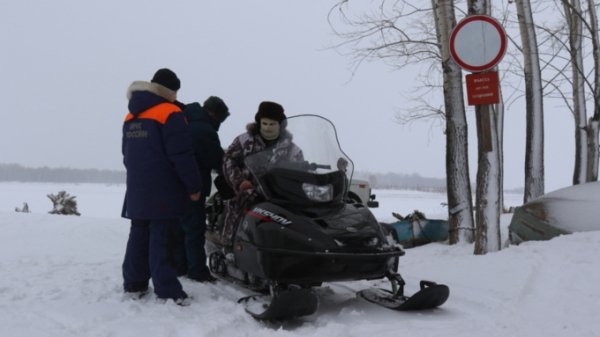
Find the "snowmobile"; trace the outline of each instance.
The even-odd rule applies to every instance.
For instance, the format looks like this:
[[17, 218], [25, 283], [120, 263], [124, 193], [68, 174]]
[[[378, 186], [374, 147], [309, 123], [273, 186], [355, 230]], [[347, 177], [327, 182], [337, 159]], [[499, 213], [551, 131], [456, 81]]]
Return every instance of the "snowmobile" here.
[[206, 248], [209, 259], [209, 267], [214, 276], [257, 292], [239, 300], [250, 315], [259, 320], [284, 320], [315, 313], [319, 301], [315, 289], [325, 282], [359, 280], [389, 279], [391, 289], [370, 288], [359, 291], [358, 295], [368, 301], [396, 310], [417, 310], [434, 308], [443, 304], [449, 296], [449, 287], [429, 281], [420, 281], [420, 291], [410, 297], [404, 294], [405, 281], [397, 271], [400, 256], [404, 255], [404, 251], [381, 226], [367, 207], [362, 204], [350, 202], [346, 195], [353, 171], [353, 163], [340, 148], [334, 125], [326, 118], [316, 115], [299, 115], [288, 118], [285, 131], [293, 136], [293, 141], [303, 152], [304, 161], [273, 161], [274, 156], [271, 148], [248, 156], [244, 162], [253, 177], [262, 196], [261, 201], [248, 207], [239, 224], [231, 242], [227, 244], [219, 239], [223, 225], [223, 202], [217, 193], [207, 201], [207, 239]]

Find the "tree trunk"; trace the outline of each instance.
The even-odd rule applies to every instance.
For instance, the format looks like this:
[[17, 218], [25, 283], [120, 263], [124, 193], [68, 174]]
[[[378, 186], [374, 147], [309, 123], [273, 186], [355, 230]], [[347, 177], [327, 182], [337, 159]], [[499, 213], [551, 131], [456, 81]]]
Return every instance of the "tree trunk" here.
[[495, 107], [497, 122], [498, 147], [499, 169], [499, 184], [500, 188], [499, 195], [500, 200], [499, 201], [500, 211], [502, 214], [504, 207], [504, 170], [503, 166], [504, 160], [503, 152], [504, 148], [503, 146], [504, 128], [504, 116], [505, 114], [502, 90], [499, 87], [499, 96], [500, 102]]
[[524, 60], [524, 72], [526, 92], [526, 145], [524, 203], [536, 198], [544, 194], [544, 155], [543, 148], [544, 143], [543, 120], [543, 96], [541, 74], [537, 40], [530, 2], [529, 0], [517, 0], [516, 4], [522, 44]]
[[454, 0], [437, 1], [432, 0], [436, 25], [436, 29], [442, 57], [443, 79], [446, 125], [446, 163], [449, 229], [449, 241], [451, 245], [460, 242], [472, 243], [474, 226], [472, 196], [468, 160], [468, 130], [463, 97], [462, 71], [450, 56], [449, 35], [456, 22], [454, 11]]
[[[498, 134], [498, 117], [494, 107], [487, 105], [478, 105], [475, 109], [477, 124], [478, 148], [478, 163], [476, 197], [476, 225], [474, 254], [484, 254], [490, 251], [498, 251], [501, 247], [500, 233], [501, 187], [500, 171], [501, 164], [499, 150], [500, 150]], [[468, 10], [470, 15], [490, 15], [490, 3], [485, 0], [468, 0]]]
[[[481, 140], [483, 137], [482, 133], [489, 133], [486, 137], [490, 137], [492, 148], [488, 150], [482, 141], [478, 142], [478, 164], [476, 198], [476, 234], [474, 252], [476, 254], [485, 254], [491, 251], [497, 251], [501, 249], [500, 225], [500, 214], [501, 208], [500, 199], [501, 190], [499, 146], [497, 128], [497, 116], [494, 112], [491, 105], [482, 105], [476, 109], [478, 128], [478, 139]], [[487, 128], [484, 124], [488, 124]]]
[[588, 136], [588, 158], [587, 181], [598, 181], [599, 153], [599, 138], [600, 108], [600, 39], [598, 29], [598, 25], [596, 9], [594, 0], [588, 0], [588, 8], [590, 17], [589, 24], [593, 50], [594, 70], [594, 115], [588, 122], [587, 132]]
[[588, 158], [587, 181], [589, 182], [598, 180], [599, 149], [599, 135], [600, 121], [590, 118], [588, 123], [586, 132], [588, 137], [587, 143], [588, 147]]
[[583, 183], [587, 180], [588, 156], [587, 157], [588, 149], [587, 144], [588, 140], [587, 133], [587, 115], [585, 103], [585, 83], [583, 62], [582, 39], [583, 27], [581, 13], [581, 5], [579, 0], [562, 0], [563, 6], [565, 10], [565, 16], [569, 25], [569, 42], [572, 72], [573, 100], [573, 110], [575, 125], [575, 162], [573, 176], [573, 185]]

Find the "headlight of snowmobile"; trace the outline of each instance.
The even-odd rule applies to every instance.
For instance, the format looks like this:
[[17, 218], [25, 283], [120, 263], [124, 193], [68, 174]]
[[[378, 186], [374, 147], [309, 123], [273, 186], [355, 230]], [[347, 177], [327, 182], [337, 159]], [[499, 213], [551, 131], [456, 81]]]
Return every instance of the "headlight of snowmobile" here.
[[379, 239], [376, 237], [374, 237], [370, 239], [365, 241], [365, 246], [368, 247], [375, 247], [379, 245]]
[[331, 201], [333, 197], [333, 187], [331, 184], [323, 185], [318, 185], [303, 183], [302, 186], [304, 192], [309, 199], [313, 201], [322, 202]]

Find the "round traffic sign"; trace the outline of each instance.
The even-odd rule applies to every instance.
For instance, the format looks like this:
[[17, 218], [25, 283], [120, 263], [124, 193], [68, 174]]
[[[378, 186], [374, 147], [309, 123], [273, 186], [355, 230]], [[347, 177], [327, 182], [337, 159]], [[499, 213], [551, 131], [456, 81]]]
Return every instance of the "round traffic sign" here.
[[488, 16], [482, 15], [475, 15], [467, 17], [460, 21], [452, 31], [450, 37], [450, 53], [455, 62], [462, 68], [468, 71], [475, 72], [479, 72], [487, 70], [497, 65], [503, 57], [505, 53], [507, 45], [507, 40], [505, 31], [498, 21]]

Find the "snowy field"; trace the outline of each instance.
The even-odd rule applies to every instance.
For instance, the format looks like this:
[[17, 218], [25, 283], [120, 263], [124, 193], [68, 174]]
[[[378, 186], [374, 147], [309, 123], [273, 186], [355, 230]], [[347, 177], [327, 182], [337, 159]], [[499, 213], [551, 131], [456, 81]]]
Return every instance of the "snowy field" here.
[[[388, 286], [381, 281], [366, 281], [325, 284], [320, 290], [320, 307], [314, 315], [281, 324], [266, 324], [253, 320], [235, 300], [247, 294], [244, 290], [220, 283], [209, 285], [194, 283], [182, 278], [184, 289], [195, 298], [190, 307], [180, 307], [171, 302], [159, 303], [151, 296], [139, 301], [127, 300], [122, 297], [120, 268], [128, 232], [128, 222], [119, 218], [124, 186], [0, 183], [0, 336], [15, 337], [154, 336], [194, 337], [201, 336], [306, 336], [331, 337], [372, 336], [376, 337], [399, 336], [547, 337], [552, 336], [589, 337], [600, 336], [597, 306], [600, 301], [600, 231], [563, 236], [547, 242], [531, 242], [482, 256], [472, 256], [473, 246], [465, 244], [451, 247], [445, 244], [432, 244], [408, 250], [400, 264], [400, 271], [408, 282], [407, 293], [416, 292], [420, 278], [446, 283], [452, 289], [448, 302], [438, 309], [416, 313], [401, 313], [378, 307], [354, 296], [356, 290], [375, 285]], [[393, 222], [392, 211], [405, 215], [417, 209], [432, 218], [445, 216], [444, 195], [435, 193], [375, 190], [381, 207], [373, 211], [380, 221]], [[81, 217], [52, 215], [47, 214], [52, 205], [46, 195], [64, 190], [77, 197]], [[519, 205], [521, 197], [508, 194], [505, 201], [508, 206]], [[33, 213], [26, 214], [13, 212], [26, 201]], [[511, 216], [503, 216], [502, 223], [506, 226]]]

